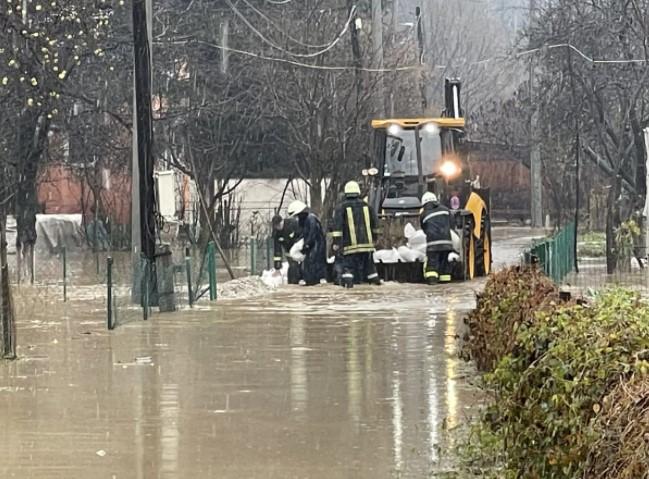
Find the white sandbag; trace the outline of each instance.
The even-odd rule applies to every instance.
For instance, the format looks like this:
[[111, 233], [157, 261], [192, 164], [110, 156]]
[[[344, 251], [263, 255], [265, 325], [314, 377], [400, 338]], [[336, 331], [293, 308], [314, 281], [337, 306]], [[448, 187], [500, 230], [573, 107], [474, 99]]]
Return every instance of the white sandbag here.
[[301, 239], [295, 243], [291, 249], [289, 253], [289, 256], [295, 261], [299, 263], [302, 263], [305, 259], [306, 256], [301, 252], [304, 246], [304, 241], [305, 240]]
[[269, 287], [274, 288], [278, 287], [284, 284], [284, 279], [283, 279], [281, 271], [275, 270], [264, 270], [261, 276], [261, 279], [264, 284]]
[[448, 256], [448, 262], [451, 263], [455, 263], [460, 261], [460, 259], [461, 259], [459, 254], [455, 252], [451, 252]]
[[426, 234], [421, 230], [417, 230], [415, 234], [410, 237], [407, 246], [411, 249], [418, 251], [425, 254], [426, 250], [427, 244]]
[[404, 234], [405, 238], [409, 239], [416, 234], [417, 230], [416, 229], [411, 223], [407, 223], [404, 229]]
[[288, 283], [288, 272], [289, 266], [288, 262], [282, 262], [282, 268], [279, 270], [272, 269], [263, 271], [261, 277], [262, 282], [268, 287], [275, 288]]
[[422, 252], [418, 250], [410, 248], [406, 246], [402, 246], [397, 249], [399, 255], [402, 259], [404, 261], [409, 263], [420, 262], [424, 260], [426, 255]]
[[398, 263], [401, 259], [397, 250], [393, 248], [394, 249], [379, 250], [374, 253], [374, 263]]
[[451, 231], [451, 237], [452, 241], [453, 249], [456, 253], [460, 252], [462, 248], [462, 244], [460, 236], [458, 235], [456, 231], [452, 230]]

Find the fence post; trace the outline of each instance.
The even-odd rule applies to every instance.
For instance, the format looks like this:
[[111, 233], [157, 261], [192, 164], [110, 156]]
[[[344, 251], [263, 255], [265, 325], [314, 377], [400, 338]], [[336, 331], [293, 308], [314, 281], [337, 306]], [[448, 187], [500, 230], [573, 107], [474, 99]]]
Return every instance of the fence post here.
[[210, 300], [213, 301], [217, 299], [217, 288], [216, 269], [215, 246], [213, 242], [208, 243], [208, 248], [207, 252], [208, 256], [208, 270], [209, 284]]
[[192, 283], [191, 260], [190, 249], [188, 246], [185, 250], [185, 260], [186, 270], [187, 284], [188, 296], [189, 304], [190, 308], [193, 307], [193, 300]]
[[64, 302], [67, 302], [67, 258], [66, 249], [64, 246], [62, 250], [63, 273], [63, 296]]
[[143, 260], [143, 268], [144, 268], [142, 296], [143, 302], [143, 320], [146, 321], [149, 319], [149, 309], [151, 300], [150, 295], [150, 262], [148, 258]]
[[272, 252], [272, 237], [268, 236], [266, 240], [266, 258], [267, 268], [268, 272], [272, 268], [273, 264], [271, 256]]
[[255, 238], [254, 237], [250, 239], [250, 257], [251, 265], [250, 272], [251, 270], [251, 275], [254, 276], [257, 274], [257, 243]]
[[113, 317], [113, 301], [112, 280], [112, 276], [113, 258], [109, 256], [106, 260], [107, 276], [107, 324], [108, 330], [114, 330]]

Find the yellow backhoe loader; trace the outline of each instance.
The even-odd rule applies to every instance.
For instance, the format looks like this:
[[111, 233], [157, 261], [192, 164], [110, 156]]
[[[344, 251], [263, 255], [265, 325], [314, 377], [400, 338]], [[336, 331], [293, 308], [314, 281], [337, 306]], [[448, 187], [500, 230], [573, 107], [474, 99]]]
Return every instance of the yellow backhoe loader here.
[[[383, 249], [397, 248], [406, 244], [404, 229], [408, 222], [418, 230], [421, 207], [420, 199], [424, 192], [429, 191], [436, 193], [442, 203], [452, 210], [459, 259], [455, 263], [454, 280], [465, 280], [489, 274], [492, 266], [489, 191], [481, 187], [469, 177], [469, 167], [458, 150], [464, 134], [465, 124], [460, 99], [461, 83], [457, 80], [447, 79], [445, 86], [446, 108], [440, 118], [378, 119], [371, 122], [375, 133], [373, 162], [372, 166], [363, 172], [368, 193], [368, 200], [378, 213], [382, 224], [382, 234], [379, 247]], [[378, 269], [383, 279], [405, 282], [423, 282], [423, 267], [422, 263], [398, 262], [394, 263], [378, 263]]]

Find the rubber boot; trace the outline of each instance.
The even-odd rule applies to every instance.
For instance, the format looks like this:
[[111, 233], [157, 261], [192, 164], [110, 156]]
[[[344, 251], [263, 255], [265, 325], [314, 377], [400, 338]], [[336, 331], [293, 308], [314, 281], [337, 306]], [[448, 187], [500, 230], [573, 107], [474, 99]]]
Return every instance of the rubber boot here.
[[344, 288], [349, 289], [353, 288], [354, 284], [354, 278], [353, 274], [348, 273], [344, 273], [341, 278], [341, 284]]

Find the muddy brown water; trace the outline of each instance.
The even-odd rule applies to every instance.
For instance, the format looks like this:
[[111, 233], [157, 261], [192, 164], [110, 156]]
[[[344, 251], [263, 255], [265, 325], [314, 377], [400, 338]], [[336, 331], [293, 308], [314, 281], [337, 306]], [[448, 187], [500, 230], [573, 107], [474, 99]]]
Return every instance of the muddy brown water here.
[[111, 332], [105, 331], [103, 300], [85, 292], [63, 305], [58, 299], [30, 301], [30, 289], [19, 290], [18, 361], [0, 362], [0, 477], [26, 478], [328, 478], [422, 478], [452, 467], [450, 431], [458, 426], [481, 398], [467, 380], [472, 373], [457, 356], [457, 337], [461, 332], [463, 316], [473, 307], [477, 282], [430, 288], [425, 286], [388, 284], [378, 288], [358, 287], [348, 292], [329, 285], [311, 288], [288, 287], [256, 299], [230, 300], [126, 324]]
[[347, 293], [332, 287], [290, 288], [256, 300], [224, 302], [214, 308], [154, 316], [149, 322], [130, 323], [110, 333], [103, 330], [103, 317], [88, 307], [88, 301], [53, 306], [47, 311], [36, 312], [19, 326], [20, 361], [0, 363], [0, 476], [27, 478], [174, 478], [249, 477], [253, 478], [424, 477], [442, 463], [445, 429], [459, 422], [473, 394], [463, 380], [463, 366], [456, 356], [456, 337], [463, 312], [470, 308], [472, 293], [449, 287], [435, 289], [386, 285], [381, 288], [357, 288]]

